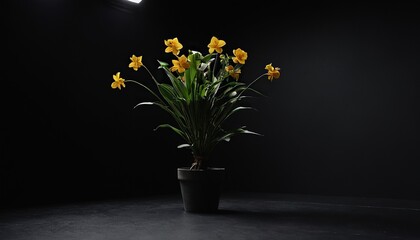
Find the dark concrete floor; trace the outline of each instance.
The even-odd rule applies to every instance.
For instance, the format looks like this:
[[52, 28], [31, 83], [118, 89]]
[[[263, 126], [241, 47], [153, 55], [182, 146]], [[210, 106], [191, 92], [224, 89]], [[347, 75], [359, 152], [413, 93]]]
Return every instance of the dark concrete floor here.
[[411, 201], [331, 197], [266, 194], [252, 194], [226, 194], [221, 196], [220, 211], [213, 214], [197, 214], [184, 212], [181, 198], [177, 195], [152, 197], [137, 199], [114, 200], [21, 208], [3, 209], [0, 215], [0, 240], [64, 240], [68, 239], [81, 240], [116, 240], [181, 239], [185, 240], [218, 239], [285, 239], [289, 240], [302, 239], [335, 239], [376, 239], [385, 240], [389, 239], [420, 240], [420, 201]]

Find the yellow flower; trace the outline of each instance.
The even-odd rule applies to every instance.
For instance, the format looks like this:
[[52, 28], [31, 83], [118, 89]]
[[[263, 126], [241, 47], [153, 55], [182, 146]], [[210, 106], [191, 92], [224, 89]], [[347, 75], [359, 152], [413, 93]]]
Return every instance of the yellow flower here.
[[186, 56], [184, 55], [182, 55], [182, 56], [177, 59], [179, 60], [172, 60], [173, 65], [170, 69], [172, 72], [177, 71], [179, 72], [177, 73], [183, 73], [187, 69], [191, 66], [190, 65]]
[[246, 61], [248, 56], [247, 52], [244, 51], [240, 48], [235, 49], [237, 50], [233, 50], [233, 53], [235, 57], [232, 58], [233, 62], [236, 63], [245, 64], [245, 59]]
[[220, 53], [224, 52], [223, 51], [222, 47], [226, 45], [226, 42], [224, 40], [220, 40], [217, 38], [213, 36], [211, 39], [211, 41], [208, 45], [209, 51], [209, 53], [213, 53], [215, 51], [220, 54]]
[[137, 57], [134, 55], [133, 54], [131, 58], [130, 56], [130, 60], [133, 61], [129, 64], [129, 68], [133, 68], [136, 72], [141, 66], [143, 66], [142, 60], [142, 56]]
[[172, 52], [173, 54], [177, 56], [182, 48], [183, 48], [183, 46], [178, 40], [178, 38], [174, 38], [172, 39], [164, 40], [164, 42], [167, 47], [165, 50], [166, 53]]
[[268, 80], [272, 81], [274, 79], [278, 79], [280, 76], [280, 68], [276, 67], [276, 68], [273, 67], [271, 63], [267, 65], [266, 65], [265, 69], [269, 71], [267, 72], [268, 78]]
[[119, 88], [121, 91], [121, 86], [125, 87], [125, 83], [123, 82], [126, 80], [120, 77], [120, 72], [118, 72], [114, 75], [113, 76], [114, 82], [112, 82], [111, 87], [114, 89]]
[[241, 73], [241, 70], [240, 69], [236, 69], [236, 71], [232, 65], [230, 65], [225, 68], [225, 69], [229, 74], [232, 77], [237, 81], [238, 81], [240, 73]]

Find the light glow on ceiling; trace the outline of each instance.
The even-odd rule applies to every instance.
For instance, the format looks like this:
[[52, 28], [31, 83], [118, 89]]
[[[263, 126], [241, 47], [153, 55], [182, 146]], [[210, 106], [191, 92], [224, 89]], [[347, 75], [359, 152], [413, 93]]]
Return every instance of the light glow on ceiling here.
[[136, 3], [139, 3], [143, 0], [128, 0], [128, 1]]

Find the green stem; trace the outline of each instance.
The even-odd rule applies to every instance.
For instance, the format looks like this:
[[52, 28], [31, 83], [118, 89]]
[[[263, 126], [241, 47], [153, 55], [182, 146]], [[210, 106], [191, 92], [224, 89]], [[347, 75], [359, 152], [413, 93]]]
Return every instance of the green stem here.
[[242, 94], [244, 92], [250, 88], [251, 86], [252, 85], [258, 80], [262, 77], [267, 75], [267, 73], [263, 73], [265, 74], [262, 74], [246, 86], [246, 88], [239, 93], [237, 97], [239, 98]]
[[159, 83], [155, 78], [153, 75], [145, 65], [143, 65], [143, 66], [149, 74], [154, 81], [157, 86], [159, 85]]

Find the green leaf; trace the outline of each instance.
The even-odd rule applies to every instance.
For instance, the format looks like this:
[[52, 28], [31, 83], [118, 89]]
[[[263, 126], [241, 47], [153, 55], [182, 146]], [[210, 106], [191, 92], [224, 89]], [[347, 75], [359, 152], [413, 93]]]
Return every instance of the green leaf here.
[[173, 125], [167, 124], [162, 124], [158, 126], [153, 130], [156, 130], [160, 128], [169, 128], [179, 135], [185, 140], [187, 140], [188, 139], [185, 134], [184, 132], [177, 128], [172, 126]]
[[178, 148], [191, 148], [191, 145], [189, 144], [182, 144], [178, 146], [176, 147]]
[[188, 99], [188, 94], [185, 86], [180, 79], [175, 76], [167, 67], [168, 66], [161, 66], [162, 70], [163, 68], [165, 72], [169, 78], [173, 87], [175, 90], [177, 95], [181, 96], [187, 99]]
[[197, 71], [196, 69], [196, 65], [192, 62], [191, 61], [190, 66], [185, 72], [185, 74], [186, 88], [189, 95], [193, 90], [192, 86], [194, 85], [192, 84], [195, 79]]
[[139, 103], [133, 107], [135, 108], [142, 105], [153, 105], [156, 103], [152, 102], [143, 102]]
[[174, 91], [173, 87], [167, 84], [159, 84], [158, 87], [158, 89], [161, 94], [168, 103], [172, 103], [176, 97], [176, 95]]
[[157, 60], [160, 65], [159, 69], [160, 68], [169, 66], [169, 64], [165, 62], [158, 60]]
[[225, 118], [226, 119], [236, 112], [240, 111], [241, 110], [256, 110], [255, 108], [249, 107], [244, 107], [240, 106], [238, 107], [237, 107], [231, 111], [229, 112]]
[[265, 136], [261, 134], [256, 132], [251, 131], [244, 129], [243, 128], [241, 132], [238, 133], [247, 134], [251, 134], [261, 136]]
[[211, 54], [209, 54], [203, 57], [202, 60], [202, 61], [208, 63], [206, 62], [212, 61], [215, 59], [213, 57], [217, 55], [214, 53]]
[[263, 135], [256, 132], [250, 131], [245, 129], [245, 126], [242, 127], [237, 129], [236, 129], [227, 133], [223, 135], [217, 139], [218, 143], [220, 141], [230, 141], [230, 138], [235, 135], [238, 134], [250, 134], [254, 135], [263, 136]]

